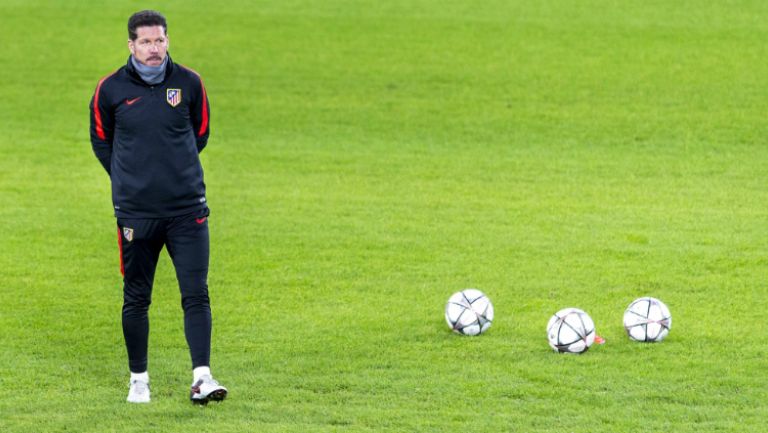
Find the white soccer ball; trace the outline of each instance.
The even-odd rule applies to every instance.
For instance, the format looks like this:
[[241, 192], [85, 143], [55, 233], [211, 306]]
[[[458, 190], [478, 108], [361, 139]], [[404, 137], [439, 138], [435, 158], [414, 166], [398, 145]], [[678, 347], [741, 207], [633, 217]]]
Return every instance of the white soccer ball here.
[[583, 353], [593, 344], [595, 337], [595, 326], [593, 321], [589, 315], [581, 309], [575, 308], [565, 308], [554, 314], [547, 324], [547, 332], [549, 344], [556, 352], [565, 353]]
[[667, 336], [671, 328], [672, 318], [669, 309], [663, 302], [658, 299], [650, 297], [644, 297], [635, 300], [629, 305], [624, 314], [623, 319], [624, 327], [630, 339], [641, 342], [660, 342]]
[[454, 293], [448, 300], [445, 309], [445, 319], [451, 329], [459, 334], [472, 336], [481, 334], [487, 330], [491, 325], [494, 315], [493, 305], [487, 296], [482, 292], [476, 289], [467, 289]]

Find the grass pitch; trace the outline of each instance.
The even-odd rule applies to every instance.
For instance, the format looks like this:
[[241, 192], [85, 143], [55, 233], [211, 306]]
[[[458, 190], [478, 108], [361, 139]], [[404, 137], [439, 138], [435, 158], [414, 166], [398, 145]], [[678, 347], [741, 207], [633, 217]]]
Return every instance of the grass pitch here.
[[[120, 326], [121, 283], [108, 179], [89, 148], [87, 104], [98, 80], [125, 62], [126, 18], [145, 4], [3, 0], [0, 6], [1, 71], [0, 206], [0, 431], [13, 433], [190, 431], [427, 432], [466, 431], [572, 432], [762, 432], [766, 416], [765, 343], [768, 151], [766, 146], [768, 10], [763, 2], [458, 1], [303, 1], [163, 2], [174, 59], [202, 73], [212, 104], [212, 139], [202, 155], [211, 207], [212, 255], [210, 282], [214, 319], [213, 372], [232, 392], [225, 403], [198, 409], [187, 401], [190, 374], [178, 291], [168, 257], [160, 262], [151, 312], [150, 363], [153, 402], [145, 407], [126, 404], [127, 370]], [[544, 328], [551, 314], [567, 305], [586, 309], [608, 342], [582, 356], [560, 356], [549, 351]], [[441, 315], [449, 294], [467, 287], [480, 288], [493, 300], [497, 317], [489, 332], [476, 339], [451, 335]], [[633, 299], [645, 295], [661, 298], [673, 311], [673, 331], [661, 345], [629, 343], [620, 324], [623, 310]]]

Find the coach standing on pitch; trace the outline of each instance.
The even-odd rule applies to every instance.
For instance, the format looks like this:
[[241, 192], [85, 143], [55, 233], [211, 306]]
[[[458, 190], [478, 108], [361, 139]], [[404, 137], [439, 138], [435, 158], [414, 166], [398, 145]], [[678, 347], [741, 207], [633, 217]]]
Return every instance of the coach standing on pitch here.
[[166, 19], [157, 11], [136, 12], [128, 21], [128, 47], [131, 54], [126, 65], [99, 81], [90, 105], [90, 132], [93, 151], [110, 176], [113, 202], [117, 222], [124, 296], [122, 323], [131, 374], [128, 402], [145, 403], [150, 401], [147, 361], [149, 325], [148, 315], [155, 270], [160, 252], [165, 245], [173, 262], [181, 291], [185, 334], [192, 358], [193, 380], [190, 395], [192, 401], [198, 403], [224, 399], [228, 391], [212, 378], [209, 367], [211, 330], [211, 315], [207, 283], [209, 247], [208, 213], [202, 167], [198, 155], [206, 145], [209, 134], [209, 105], [200, 76], [191, 70], [174, 63], [167, 52], [169, 44]]

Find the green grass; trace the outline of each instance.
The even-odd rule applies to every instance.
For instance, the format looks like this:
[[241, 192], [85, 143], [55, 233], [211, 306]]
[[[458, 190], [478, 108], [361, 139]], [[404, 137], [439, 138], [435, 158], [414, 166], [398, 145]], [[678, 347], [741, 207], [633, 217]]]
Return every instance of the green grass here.
[[[214, 317], [213, 372], [231, 391], [229, 401], [201, 409], [186, 401], [190, 377], [178, 290], [169, 260], [164, 256], [159, 266], [151, 314], [150, 363], [154, 401], [145, 407], [125, 404], [127, 369], [120, 325], [121, 283], [108, 180], [89, 147], [87, 105], [98, 80], [125, 62], [125, 21], [143, 2], [1, 1], [0, 129], [0, 432], [368, 432], [518, 431], [523, 432], [764, 432], [768, 383], [765, 376], [768, 165], [768, 65], [768, 6], [762, 1], [449, 1], [300, 1], [164, 2], [174, 59], [202, 73], [212, 104], [212, 136], [203, 158], [211, 208], [212, 252], [210, 283]], [[549, 351], [544, 328], [551, 314], [568, 305], [588, 310], [608, 342], [582, 356], [558, 356]], [[492, 298], [498, 317], [486, 336], [465, 339], [450, 333], [443, 321], [443, 304], [452, 291], [477, 286]], [[620, 316], [631, 300], [646, 295], [662, 298], [671, 308], [675, 323], [668, 339], [657, 345], [632, 344], [625, 338]]]

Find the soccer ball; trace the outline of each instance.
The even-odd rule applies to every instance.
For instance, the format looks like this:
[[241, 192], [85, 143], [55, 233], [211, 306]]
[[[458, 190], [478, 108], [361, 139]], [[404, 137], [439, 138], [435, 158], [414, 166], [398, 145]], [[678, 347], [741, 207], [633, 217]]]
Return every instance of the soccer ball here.
[[484, 293], [476, 289], [466, 289], [462, 291], [454, 293], [448, 300], [445, 309], [445, 318], [448, 325], [453, 331], [463, 335], [475, 336], [483, 333], [490, 327], [494, 316], [494, 311], [492, 303]]
[[629, 305], [624, 314], [623, 319], [624, 326], [630, 339], [642, 342], [660, 342], [666, 337], [671, 328], [672, 320], [670, 312], [668, 308], [663, 302], [658, 299], [650, 297], [644, 297], [635, 300]]
[[594, 341], [595, 337], [595, 326], [593, 321], [589, 315], [581, 309], [575, 308], [566, 308], [555, 313], [549, 321], [547, 327], [547, 331], [549, 344], [556, 352], [565, 353], [581, 353], [587, 351]]

